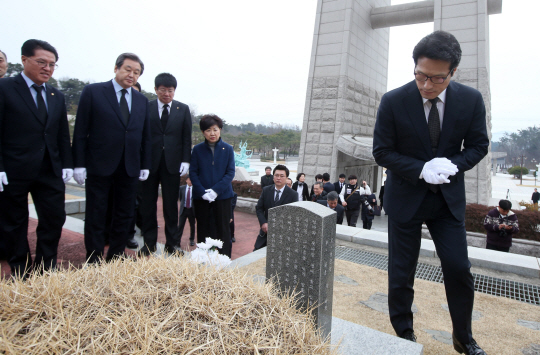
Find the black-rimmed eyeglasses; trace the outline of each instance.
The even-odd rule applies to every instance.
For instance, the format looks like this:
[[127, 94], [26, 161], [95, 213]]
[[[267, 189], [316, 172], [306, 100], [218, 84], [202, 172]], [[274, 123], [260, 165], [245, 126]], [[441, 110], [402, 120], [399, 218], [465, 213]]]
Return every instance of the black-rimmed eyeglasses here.
[[421, 82], [425, 82], [429, 79], [432, 83], [436, 84], [440, 84], [444, 83], [452, 71], [451, 71], [445, 76], [428, 76], [422, 73], [420, 73], [414, 72], [415, 78], [417, 81]]
[[30, 59], [37, 63], [39, 67], [44, 68], [48, 66], [51, 70], [57, 69], [58, 68], [58, 64], [54, 63], [48, 63], [44, 61], [40, 60], [36, 60], [32, 58], [27, 58]]

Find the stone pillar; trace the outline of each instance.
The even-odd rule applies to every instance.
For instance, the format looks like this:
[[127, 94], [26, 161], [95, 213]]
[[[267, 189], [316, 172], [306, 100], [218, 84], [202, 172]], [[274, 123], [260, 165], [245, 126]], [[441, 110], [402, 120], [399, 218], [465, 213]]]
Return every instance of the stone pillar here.
[[[460, 0], [458, 4], [455, 0], [434, 0], [434, 29], [447, 31], [452, 33], [460, 43], [462, 51], [462, 59], [453, 80], [472, 87], [481, 92], [486, 106], [486, 120], [488, 135], [491, 140], [491, 104], [489, 74], [489, 12], [494, 12], [494, 10], [488, 12], [488, 0]], [[465, 182], [467, 203], [477, 203], [487, 205], [491, 196], [491, 146], [488, 155], [472, 169], [465, 174]], [[495, 7], [497, 2], [492, 1]]]
[[317, 326], [324, 338], [331, 332], [335, 245], [336, 225], [337, 213], [321, 204], [306, 201], [302, 201], [273, 208], [269, 210], [268, 221], [266, 272], [267, 279], [275, 277], [281, 292], [299, 292], [299, 307], [305, 309], [314, 306], [313, 313]]
[[338, 150], [334, 148], [341, 135], [359, 135], [372, 137], [379, 102], [387, 87], [387, 77], [389, 34], [389, 28], [372, 29], [370, 15], [373, 8], [390, 5], [390, 0], [319, 0], [317, 9], [303, 125], [298, 166], [298, 172], [304, 172], [308, 178], [313, 178], [316, 173], [329, 172], [332, 180], [337, 179], [338, 172]]

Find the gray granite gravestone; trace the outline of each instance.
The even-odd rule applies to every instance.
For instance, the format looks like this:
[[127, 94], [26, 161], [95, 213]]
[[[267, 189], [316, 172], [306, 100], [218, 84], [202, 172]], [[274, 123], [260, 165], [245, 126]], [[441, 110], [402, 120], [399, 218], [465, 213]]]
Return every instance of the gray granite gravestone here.
[[331, 332], [335, 249], [336, 220], [337, 216], [334, 211], [318, 203], [302, 201], [273, 208], [269, 210], [267, 244], [266, 275], [268, 279], [275, 277], [281, 292], [298, 292], [299, 307], [306, 309], [313, 307], [313, 313], [317, 326], [324, 338]]

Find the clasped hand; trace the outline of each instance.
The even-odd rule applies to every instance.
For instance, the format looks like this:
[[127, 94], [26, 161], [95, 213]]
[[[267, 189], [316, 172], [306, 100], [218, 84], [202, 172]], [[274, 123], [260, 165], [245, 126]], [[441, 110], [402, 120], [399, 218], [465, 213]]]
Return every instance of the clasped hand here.
[[206, 193], [201, 197], [205, 200], [209, 201], [210, 203], [215, 201], [216, 197], [217, 199], [217, 194], [214, 190], [210, 189], [206, 189], [205, 191]]
[[456, 165], [452, 163], [449, 159], [445, 158], [435, 158], [425, 163], [422, 172], [422, 176], [424, 180], [428, 183], [433, 184], [437, 184], [450, 183], [448, 177], [454, 175], [459, 171]]

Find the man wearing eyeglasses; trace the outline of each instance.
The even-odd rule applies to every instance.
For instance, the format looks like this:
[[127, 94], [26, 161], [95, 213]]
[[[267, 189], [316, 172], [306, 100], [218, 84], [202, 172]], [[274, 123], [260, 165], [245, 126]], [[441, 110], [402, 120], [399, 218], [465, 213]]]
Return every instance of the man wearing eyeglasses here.
[[[47, 84], [57, 66], [58, 54], [55, 48], [45, 41], [30, 39], [23, 44], [21, 51], [24, 70], [21, 74], [0, 80], [0, 234], [5, 239], [12, 275], [25, 278], [31, 270], [54, 269], [57, 261], [57, 249], [66, 215], [64, 207], [65, 197], [65, 182], [72, 178], [73, 166], [67, 117], [64, 95], [58, 90]], [[28, 224], [28, 196], [30, 192], [38, 216], [37, 239], [35, 257], [33, 264], [27, 238]]]
[[421, 39], [414, 49], [414, 80], [403, 86], [387, 93], [383, 96], [378, 110], [373, 143], [373, 154], [378, 165], [388, 168], [384, 200], [385, 209], [388, 217], [389, 257], [389, 302], [390, 320], [398, 336], [415, 342], [412, 311], [414, 275], [420, 248], [422, 223], [426, 222], [441, 262], [450, 314], [452, 320], [454, 348], [460, 353], [471, 354], [485, 354], [472, 337], [471, 323], [474, 295], [474, 282], [470, 271], [464, 222], [466, 201], [465, 196], [464, 173], [475, 166], [487, 154], [489, 142], [486, 127], [486, 112], [482, 96], [477, 90], [450, 80], [457, 70], [461, 57], [460, 44], [451, 33], [437, 31]]
[[109, 81], [85, 86], [81, 94], [78, 107], [73, 140], [74, 178], [81, 185], [86, 183], [86, 210], [84, 234], [87, 261], [91, 263], [98, 263], [104, 254], [106, 217], [109, 193], [112, 188], [113, 202], [112, 223], [109, 240], [109, 247], [105, 260], [107, 261], [125, 254], [125, 249], [129, 238], [135, 211], [135, 202], [138, 180], [145, 181], [148, 177], [151, 164], [150, 133], [148, 114], [148, 101], [145, 96], [132, 88], [144, 70], [144, 64], [138, 56], [132, 53], [122, 53], [116, 60], [113, 79]]
[[139, 252], [139, 255], [148, 255], [156, 250], [156, 246], [158, 234], [157, 210], [158, 190], [161, 183], [166, 240], [164, 251], [171, 254], [175, 252], [182, 254], [180, 247], [180, 235], [178, 231], [178, 200], [180, 185], [180, 176], [188, 173], [191, 156], [191, 144], [192, 124], [190, 111], [188, 106], [174, 99], [177, 82], [176, 78], [168, 73], [161, 73], [155, 77], [155, 91], [158, 97], [157, 99], [149, 102], [149, 115], [152, 139], [152, 165], [148, 180], [142, 183], [142, 196], [140, 211], [142, 217], [141, 228], [141, 233], [144, 237], [144, 245]]

